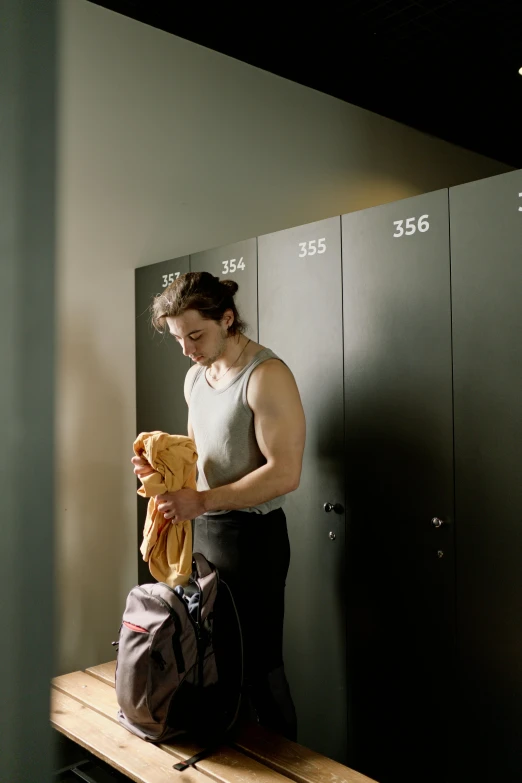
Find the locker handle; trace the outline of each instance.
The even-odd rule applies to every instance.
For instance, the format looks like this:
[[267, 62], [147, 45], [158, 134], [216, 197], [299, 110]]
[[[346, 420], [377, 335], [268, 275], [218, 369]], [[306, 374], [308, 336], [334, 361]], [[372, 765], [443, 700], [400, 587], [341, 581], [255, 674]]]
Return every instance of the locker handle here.
[[324, 507], [324, 512], [329, 513], [333, 511], [338, 514], [342, 514], [344, 511], [344, 509], [342, 505], [338, 503], [333, 504], [328, 502], [326, 502], [323, 507]]

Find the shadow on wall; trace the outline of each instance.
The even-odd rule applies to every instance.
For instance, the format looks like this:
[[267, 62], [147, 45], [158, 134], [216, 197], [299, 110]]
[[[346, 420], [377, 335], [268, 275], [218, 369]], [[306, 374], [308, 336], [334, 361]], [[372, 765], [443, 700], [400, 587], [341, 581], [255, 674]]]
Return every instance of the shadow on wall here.
[[[67, 342], [62, 353], [63, 377], [61, 381], [61, 394], [64, 404], [56, 412], [58, 465], [60, 471], [56, 478], [57, 547], [56, 556], [56, 583], [59, 641], [57, 645], [57, 670], [61, 673], [101, 663], [115, 657], [110, 642], [117, 638], [126, 595], [136, 575], [128, 573], [128, 565], [133, 559], [128, 547], [135, 545], [136, 505], [131, 459], [132, 443], [128, 442], [124, 419], [124, 397], [114, 380], [114, 373], [95, 349], [96, 335], [89, 336], [89, 319], [75, 316], [76, 325], [67, 327]], [[76, 324], [82, 324], [81, 332]], [[109, 441], [104, 433], [110, 433]]]

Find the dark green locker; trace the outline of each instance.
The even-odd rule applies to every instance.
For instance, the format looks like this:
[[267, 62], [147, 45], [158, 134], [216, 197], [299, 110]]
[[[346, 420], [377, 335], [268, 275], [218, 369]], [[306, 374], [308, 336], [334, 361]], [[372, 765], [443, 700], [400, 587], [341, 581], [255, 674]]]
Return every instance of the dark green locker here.
[[[347, 761], [347, 677], [345, 623], [345, 541], [343, 447], [342, 307], [340, 217], [258, 237], [259, 325], [260, 342], [275, 351], [294, 373], [304, 406], [307, 422], [307, 438], [300, 489], [288, 496], [284, 511], [287, 516], [292, 554], [286, 596], [285, 633], [285, 664], [297, 711], [299, 742], [340, 761]], [[338, 505], [335, 510], [325, 511], [325, 504]]]
[[247, 336], [257, 342], [258, 336], [257, 268], [257, 242], [255, 238], [238, 242], [234, 244], [197, 253], [190, 255], [190, 268], [192, 272], [209, 272], [223, 280], [228, 279], [234, 280], [239, 284], [239, 289], [236, 295], [236, 302], [240, 315], [248, 325]]
[[348, 629], [352, 699], [351, 715], [354, 749], [351, 765], [383, 783], [440, 783], [447, 779], [453, 685], [452, 674], [454, 643], [454, 551], [452, 387], [448, 192], [440, 191], [346, 215], [342, 217], [345, 414], [346, 440], [346, 498], [350, 524], [348, 532]]
[[522, 481], [521, 477], [522, 427], [522, 171], [517, 171], [450, 189], [454, 362], [456, 527], [459, 679], [462, 703], [459, 717], [460, 779], [495, 780], [511, 783], [522, 781]]
[[[136, 334], [136, 378], [137, 432], [161, 430], [174, 434], [187, 434], [188, 413], [183, 391], [185, 375], [191, 364], [190, 360], [183, 355], [179, 346], [169, 334], [161, 334], [152, 327], [150, 308], [153, 297], [164, 289], [180, 275], [189, 271], [189, 257], [187, 256], [135, 269]], [[146, 499], [138, 498], [138, 546], [141, 545], [147, 503]], [[138, 573], [140, 584], [153, 579], [139, 552], [138, 557]]]

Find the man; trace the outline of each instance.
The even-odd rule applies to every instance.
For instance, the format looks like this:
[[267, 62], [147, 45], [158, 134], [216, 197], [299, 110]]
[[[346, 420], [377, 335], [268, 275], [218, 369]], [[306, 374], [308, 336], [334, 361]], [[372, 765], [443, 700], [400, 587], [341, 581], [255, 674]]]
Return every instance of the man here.
[[[188, 431], [198, 450], [198, 488], [163, 494], [158, 509], [171, 521], [194, 519], [194, 551], [202, 552], [217, 568], [231, 589], [238, 608], [244, 636], [245, 671], [251, 700], [260, 722], [294, 740], [296, 732], [295, 712], [284, 672], [282, 652], [285, 583], [290, 555], [286, 521], [282, 508], [285, 496], [299, 487], [305, 439], [305, 417], [296, 383], [290, 369], [270, 350], [248, 339], [234, 300], [238, 285], [232, 280], [221, 281], [208, 273], [186, 273], [155, 298], [153, 305], [153, 323], [158, 330], [168, 329], [195, 364], [186, 374], [185, 397], [189, 408]], [[151, 468], [144, 461], [134, 457], [135, 473], [143, 477]]]

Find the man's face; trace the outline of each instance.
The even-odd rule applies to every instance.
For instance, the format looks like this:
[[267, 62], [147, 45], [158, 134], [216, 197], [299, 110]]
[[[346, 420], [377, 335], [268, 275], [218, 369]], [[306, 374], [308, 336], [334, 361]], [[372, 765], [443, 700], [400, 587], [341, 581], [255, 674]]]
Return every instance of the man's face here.
[[223, 320], [218, 323], [216, 321], [203, 318], [197, 310], [187, 310], [183, 315], [176, 317], [170, 317], [166, 319], [170, 333], [173, 335], [182, 348], [183, 354], [202, 366], [209, 366], [223, 355], [225, 351], [228, 333], [227, 326], [231, 320], [230, 316], [231, 311], [225, 312]]

